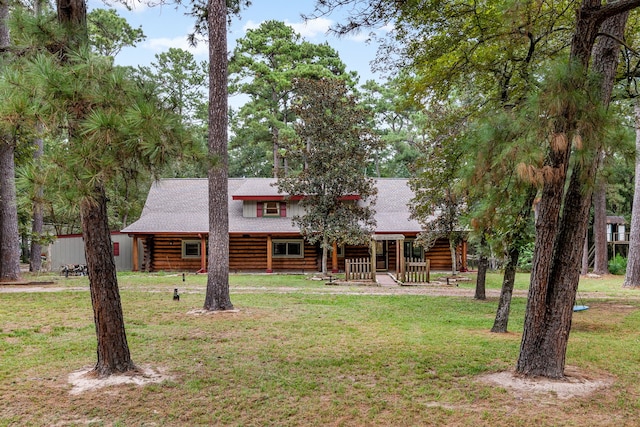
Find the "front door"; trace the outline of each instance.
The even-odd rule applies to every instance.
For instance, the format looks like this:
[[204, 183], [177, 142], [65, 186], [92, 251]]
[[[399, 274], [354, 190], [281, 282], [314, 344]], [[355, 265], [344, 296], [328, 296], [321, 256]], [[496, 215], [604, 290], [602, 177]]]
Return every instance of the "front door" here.
[[376, 241], [376, 270], [380, 271], [380, 269], [384, 271], [388, 269], [387, 260], [387, 241]]

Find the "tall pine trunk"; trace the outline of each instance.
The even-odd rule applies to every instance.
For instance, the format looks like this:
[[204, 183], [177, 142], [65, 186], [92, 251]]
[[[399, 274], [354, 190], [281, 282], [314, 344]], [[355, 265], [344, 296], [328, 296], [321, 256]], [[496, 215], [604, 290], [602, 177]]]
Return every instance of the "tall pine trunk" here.
[[[108, 220], [106, 191], [103, 183], [98, 181], [80, 203], [80, 213], [85, 252], [97, 340], [97, 362], [93, 371], [97, 375], [101, 377], [134, 370], [135, 366], [132, 362], [126, 336]], [[86, 20], [86, 4], [84, 0], [57, 0], [58, 21], [67, 31], [67, 41], [61, 50], [63, 63], [68, 61], [68, 52], [82, 47], [88, 42]], [[68, 113], [68, 121], [67, 125], [68, 137], [72, 144], [79, 145], [83, 143], [79, 135], [80, 122], [85, 119], [84, 113], [72, 108]]]
[[[582, 255], [587, 227], [592, 188], [599, 163], [601, 145], [596, 140], [582, 162], [575, 162], [566, 192], [563, 194], [571, 149], [570, 142], [578, 130], [575, 115], [569, 107], [555, 123], [555, 137], [562, 136], [567, 139], [551, 144], [548, 166], [554, 169], [553, 179], [545, 181], [536, 224], [536, 246], [523, 334], [516, 370], [519, 374], [557, 378], [563, 378], [566, 356], [566, 352], [579, 277]], [[621, 40], [627, 16], [624, 10], [608, 15], [596, 13], [601, 5], [599, 0], [584, 0], [578, 13], [569, 66], [581, 66], [586, 76], [596, 38], [599, 32], [610, 34], [614, 37], [603, 37], [594, 51], [594, 68], [603, 74], [601, 100], [607, 105], [611, 93], [619, 49], [617, 40]], [[579, 84], [580, 80], [573, 76], [572, 84]], [[632, 2], [619, 2], [631, 7]], [[560, 217], [560, 205], [563, 209]]]
[[[17, 200], [15, 182], [15, 142], [9, 133], [0, 134], [0, 281], [14, 281], [20, 279], [20, 237], [18, 227]], [[8, 23], [9, 13], [9, 4], [7, 0], [0, 0], [0, 47], [4, 52], [1, 64], [6, 65], [8, 61], [10, 38]]]
[[[582, 185], [581, 168], [576, 167], [573, 172], [567, 192], [563, 213], [555, 246], [554, 257], [548, 260], [551, 266], [545, 291], [543, 295], [536, 295], [535, 302], [540, 305], [531, 306], [538, 310], [531, 310], [528, 304], [520, 355], [516, 369], [521, 374], [554, 378], [563, 378], [567, 346], [580, 271], [580, 265], [590, 203], [590, 194]], [[591, 167], [585, 172], [593, 177], [596, 167]]]
[[625, 280], [622, 286], [629, 287], [640, 287], [640, 101], [637, 97], [634, 106], [636, 135], [635, 182], [633, 203], [629, 244], [629, 251], [627, 261], [627, 266]]
[[15, 281], [20, 279], [20, 237], [18, 227], [17, 200], [15, 182], [15, 145], [8, 135], [2, 135], [0, 138], [0, 224], [1, 228], [0, 233], [0, 281]]
[[89, 277], [90, 289], [97, 339], [97, 362], [93, 371], [101, 377], [133, 370], [135, 366], [131, 359], [125, 331], [121, 302], [118, 286], [107, 214], [107, 200], [103, 185], [98, 185], [95, 189], [95, 195], [93, 199], [85, 198], [81, 203], [81, 217], [86, 260]]
[[209, 188], [209, 232], [208, 276], [204, 310], [219, 311], [233, 309], [229, 292], [229, 254], [228, 179], [227, 128], [227, 38], [226, 31], [227, 9], [225, 0], [209, 0], [207, 17], [209, 36], [209, 132], [208, 147], [211, 164], [208, 172]]

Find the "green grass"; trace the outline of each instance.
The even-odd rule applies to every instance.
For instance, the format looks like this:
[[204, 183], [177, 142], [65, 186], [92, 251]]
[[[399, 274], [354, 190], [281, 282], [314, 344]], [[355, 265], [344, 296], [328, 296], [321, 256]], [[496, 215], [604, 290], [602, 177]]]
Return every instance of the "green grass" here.
[[[136, 363], [165, 369], [174, 379], [142, 387], [119, 386], [74, 396], [69, 394], [68, 373], [95, 363], [95, 333], [86, 278], [57, 278], [55, 286], [64, 289], [56, 292], [0, 293], [0, 391], [4, 399], [0, 412], [0, 425], [231, 425], [235, 426], [420, 425], [516, 426], [524, 425], [632, 425], [640, 408], [640, 375], [637, 368], [640, 351], [640, 291], [621, 289], [622, 278], [584, 279], [580, 286], [592, 308], [575, 315], [566, 362], [584, 371], [614, 375], [614, 386], [588, 397], [553, 401], [535, 396], [523, 400], [501, 388], [489, 386], [476, 380], [482, 374], [512, 369], [517, 358], [526, 301], [521, 296], [513, 299], [509, 334], [490, 334], [497, 300], [477, 301], [472, 299], [474, 282], [461, 282], [462, 296], [439, 296], [395, 294], [372, 295], [381, 288], [357, 286], [329, 286], [303, 275], [231, 275], [231, 300], [240, 312], [205, 316], [189, 315], [189, 310], [202, 307], [207, 276], [161, 274], [130, 273], [118, 275], [130, 349]], [[489, 274], [488, 289], [500, 289], [501, 276]], [[516, 289], [526, 291], [528, 276], [518, 275]], [[170, 298], [175, 287], [182, 292], [179, 303]]]

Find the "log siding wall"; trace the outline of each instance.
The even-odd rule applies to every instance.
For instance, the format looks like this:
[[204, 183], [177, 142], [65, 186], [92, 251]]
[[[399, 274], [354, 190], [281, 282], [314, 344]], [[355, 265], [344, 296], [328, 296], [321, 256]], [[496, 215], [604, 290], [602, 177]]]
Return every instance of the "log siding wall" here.
[[[142, 238], [144, 258], [142, 265], [145, 271], [200, 271], [201, 262], [200, 258], [182, 258], [182, 240], [199, 240], [199, 237], [191, 235], [178, 235], [170, 236], [156, 235], [148, 238]], [[267, 236], [251, 236], [231, 235], [229, 247], [229, 267], [231, 272], [264, 272], [267, 268]], [[320, 270], [321, 253], [319, 247], [304, 242], [304, 257], [297, 258], [279, 257], [274, 257], [272, 261], [272, 271], [301, 272], [315, 272]], [[451, 270], [451, 262], [448, 241], [440, 238], [436, 243], [426, 254], [426, 258], [430, 260], [431, 270]], [[343, 272], [345, 268], [345, 258], [362, 258], [370, 256], [369, 246], [350, 246], [345, 248], [345, 257], [338, 257], [338, 269]], [[389, 270], [395, 270], [396, 260], [396, 241], [388, 241], [388, 266]], [[283, 236], [273, 235], [274, 240], [290, 240], [301, 239], [301, 237]], [[331, 270], [331, 258], [329, 256], [327, 269]]]
[[[182, 258], [182, 240], [199, 240], [199, 236], [185, 235], [163, 236], [156, 235], [142, 240], [144, 251], [144, 258], [143, 265], [145, 271], [153, 272], [162, 271], [200, 271], [201, 258]], [[267, 236], [237, 236], [231, 235], [229, 245], [229, 267], [231, 272], [250, 271], [266, 271], [267, 265]], [[304, 242], [304, 257], [297, 258], [291, 257], [273, 257], [272, 266], [274, 271], [310, 272], [319, 270], [319, 258], [316, 246]], [[284, 237], [274, 236], [274, 240], [296, 240], [302, 238], [288, 236]]]
[[157, 235], [143, 240], [145, 259], [143, 263], [146, 267], [146, 270], [151, 272], [160, 271], [198, 271], [201, 265], [201, 261], [200, 257], [188, 258], [182, 258], [182, 240], [199, 240], [199, 237], [191, 235], [179, 236], [161, 236]]

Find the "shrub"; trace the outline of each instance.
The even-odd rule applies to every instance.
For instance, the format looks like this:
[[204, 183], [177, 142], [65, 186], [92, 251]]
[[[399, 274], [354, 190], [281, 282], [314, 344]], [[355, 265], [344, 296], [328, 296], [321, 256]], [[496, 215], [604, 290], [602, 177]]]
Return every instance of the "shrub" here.
[[520, 254], [518, 262], [518, 270], [522, 272], [530, 272], [532, 268], [533, 255], [535, 246], [534, 242], [530, 242], [520, 248]]
[[623, 257], [619, 254], [616, 254], [614, 258], [608, 262], [608, 266], [609, 272], [614, 275], [623, 275], [626, 273], [627, 259]]

